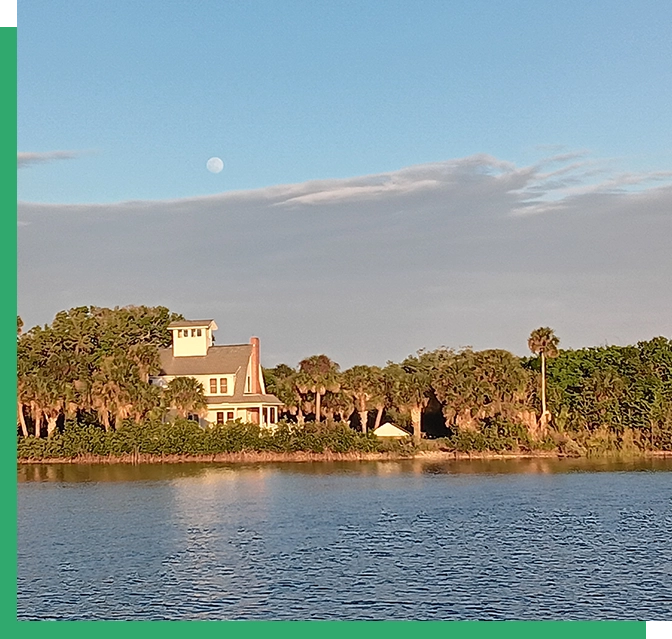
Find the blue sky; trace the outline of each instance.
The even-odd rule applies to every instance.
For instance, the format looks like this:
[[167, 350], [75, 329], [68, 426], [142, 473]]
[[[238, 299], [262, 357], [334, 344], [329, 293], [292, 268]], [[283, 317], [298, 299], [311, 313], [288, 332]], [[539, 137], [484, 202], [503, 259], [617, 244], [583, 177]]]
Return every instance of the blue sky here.
[[[78, 150], [92, 152], [74, 161], [20, 174], [20, 199], [68, 202], [180, 197], [323, 178], [344, 177], [388, 171], [411, 165], [482, 153], [524, 162], [539, 156], [538, 145], [561, 145], [616, 159], [632, 169], [672, 167], [672, 137], [669, 114], [669, 88], [672, 84], [672, 5], [668, 2], [417, 2], [108, 2], [27, 0], [19, 8], [19, 146], [22, 151]], [[226, 170], [214, 177], [203, 170], [207, 158], [221, 156]]]
[[[615, 228], [639, 211], [633, 188], [658, 205], [648, 222], [655, 236], [670, 231], [667, 201], [658, 197], [671, 181], [672, 153], [669, 89], [672, 84], [672, 5], [668, 2], [268, 2], [109, 2], [28, 0], [19, 5], [19, 303], [28, 323], [50, 321], [56, 311], [73, 304], [116, 304], [171, 301], [171, 307], [186, 314], [202, 311], [218, 320], [240, 304], [235, 334], [252, 327], [262, 311], [250, 286], [236, 291], [237, 300], [202, 302], [201, 280], [186, 278], [183, 295], [154, 296], [152, 282], [116, 274], [110, 247], [94, 226], [121, 210], [114, 203], [140, 199], [145, 210], [176, 210], [197, 220], [204, 209], [200, 196], [220, 197], [220, 213], [210, 224], [210, 269], [220, 283], [226, 271], [246, 275], [245, 254], [218, 255], [234, 226], [242, 241], [255, 242], [279, 250], [279, 260], [305, 259], [285, 272], [274, 290], [319, 286], [310, 262], [330, 252], [322, 233], [336, 239], [344, 224], [363, 247], [346, 262], [334, 260], [329, 278], [336, 297], [352, 295], [362, 323], [371, 326], [386, 311], [403, 318], [394, 330], [413, 336], [416, 348], [446, 344], [499, 345], [516, 350], [513, 332], [530, 332], [524, 320], [503, 330], [460, 315], [442, 338], [440, 309], [423, 331], [407, 312], [409, 305], [435, 309], [435, 291], [420, 265], [409, 256], [398, 265], [409, 281], [370, 266], [386, 261], [385, 232], [410, 232], [397, 216], [432, 213], [433, 234], [452, 233], [445, 241], [468, 246], [472, 225], [454, 226], [467, 212], [431, 201], [421, 176], [411, 178], [416, 200], [391, 201], [373, 189], [343, 205], [343, 189], [358, 188], [360, 176], [377, 175], [384, 184], [408, 183], [404, 168], [448, 162], [452, 177], [439, 180], [447, 198], [455, 194], [448, 182], [462, 179], [458, 200], [479, 211], [493, 194], [482, 174], [508, 179], [530, 166], [535, 178], [525, 183], [528, 199], [563, 202], [573, 212], [574, 235], [568, 233], [566, 250], [585, 261], [584, 277], [609, 277], [595, 265], [610, 260], [578, 242], [592, 209], [613, 211]], [[669, 294], [641, 313], [613, 319], [615, 306], [591, 307], [571, 345], [651, 337], [650, 331], [669, 334]], [[291, 218], [299, 243], [286, 236], [280, 248], [253, 223], [268, 186], [296, 184], [306, 207], [325, 202], [317, 214], [334, 217], [311, 235], [312, 222]], [[493, 274], [510, 271], [511, 305], [537, 267], [491, 261], [452, 263], [447, 255], [435, 254], [436, 277], [450, 281], [456, 271], [470, 277], [487, 263]], [[671, 270], [663, 248], [643, 233], [632, 250], [647, 254], [645, 274], [638, 268], [620, 276], [636, 291], [656, 289]], [[347, 317], [344, 297], [342, 315], [326, 304], [334, 318], [327, 344], [351, 362], [356, 354], [347, 344], [359, 327]], [[548, 219], [550, 215], [538, 202], [524, 204], [513, 187], [499, 190], [491, 219], [512, 215], [523, 205]], [[299, 341], [261, 321], [276, 341], [278, 357], [295, 358], [321, 349], [318, 332], [305, 354]], [[447, 293], [480, 316], [494, 312], [474, 301], [488, 295], [492, 282]], [[533, 317], [541, 324], [564, 323], [571, 335], [573, 315], [557, 309]], [[542, 177], [541, 160], [553, 157], [565, 183], [553, 185]], [[163, 235], [162, 255], [174, 254], [176, 245], [193, 257], [176, 227], [174, 236]], [[125, 218], [116, 225], [129, 235], [114, 237], [119, 243], [138, 233], [142, 217]], [[378, 360], [400, 355], [384, 345], [396, 339], [392, 330], [369, 355]], [[392, 216], [374, 228], [363, 220], [385, 201]], [[91, 242], [101, 265], [78, 262], [76, 247]], [[60, 245], [53, 246], [54, 230], [35, 235], [35, 230], [61, 224], [68, 229]], [[577, 279], [565, 281], [567, 312], [572, 292], [588, 295]], [[204, 166], [212, 155], [224, 159], [224, 171], [211, 175]], [[139, 251], [123, 258], [138, 270], [151, 268]], [[339, 180], [318, 197], [306, 181]], [[47, 273], [61, 283], [38, 296], [40, 277]], [[177, 259], [166, 268], [184, 273], [191, 263]], [[356, 275], [361, 271], [377, 274], [362, 289]], [[298, 304], [315, 305], [322, 296], [307, 292]], [[226, 200], [226, 192], [247, 192], [243, 199]], [[262, 216], [265, 229], [284, 222]], [[83, 282], [70, 281], [64, 274], [78, 271]], [[560, 263], [552, 277], [569, 277]], [[479, 162], [461, 165], [459, 158], [480, 157]], [[471, 200], [470, 183], [483, 189]], [[310, 245], [323, 247], [320, 256], [310, 254]], [[275, 266], [268, 264], [271, 290]], [[415, 250], [426, 252], [420, 237]], [[390, 308], [391, 297], [403, 302]]]

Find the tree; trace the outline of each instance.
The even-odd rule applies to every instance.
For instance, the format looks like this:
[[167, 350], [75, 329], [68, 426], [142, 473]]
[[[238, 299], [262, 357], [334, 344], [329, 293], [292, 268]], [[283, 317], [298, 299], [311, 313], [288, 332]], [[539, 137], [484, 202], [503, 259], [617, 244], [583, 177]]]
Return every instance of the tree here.
[[445, 353], [439, 366], [434, 370], [432, 384], [436, 398], [442, 403], [444, 416], [447, 424], [462, 430], [477, 430], [485, 421], [500, 417], [517, 422], [526, 422], [526, 415], [529, 414], [526, 391], [529, 374], [522, 366], [521, 360], [507, 351], [498, 349], [489, 349], [477, 352], [468, 348], [455, 353]]
[[541, 393], [542, 409], [541, 422], [545, 423], [550, 419], [550, 414], [547, 410], [546, 403], [546, 357], [552, 358], [557, 357], [559, 353], [558, 349], [559, 339], [551, 328], [547, 327], [541, 327], [532, 331], [528, 340], [528, 346], [531, 352], [541, 356]]
[[422, 412], [429, 402], [429, 394], [431, 390], [431, 374], [429, 370], [418, 357], [412, 356], [407, 358], [400, 364], [388, 363], [385, 373], [389, 381], [389, 393], [392, 404], [402, 411], [410, 414], [413, 430], [414, 443], [419, 443], [421, 438], [421, 424]]
[[169, 382], [165, 391], [164, 398], [167, 406], [176, 410], [180, 417], [185, 418], [188, 413], [194, 413], [203, 414], [207, 406], [203, 385], [192, 377], [176, 377]]
[[296, 370], [285, 364], [280, 364], [273, 368], [264, 368], [263, 372], [266, 389], [269, 393], [274, 395], [283, 402], [283, 410], [285, 413], [296, 417], [299, 424], [304, 424], [304, 402], [300, 388], [301, 382], [299, 375]]
[[87, 412], [97, 412], [101, 424], [109, 430], [121, 420], [132, 415], [137, 421], [159, 406], [158, 391], [148, 385], [148, 377], [159, 370], [158, 348], [170, 344], [170, 334], [167, 327], [171, 321], [183, 318], [162, 307], [131, 306], [113, 309], [83, 306], [57, 313], [51, 326], [35, 327], [24, 333], [21, 318], [17, 316], [17, 355], [18, 423], [24, 436], [29, 430], [28, 417], [32, 422], [36, 436], [40, 436], [42, 423], [46, 418], [48, 434], [54, 434], [59, 418], [78, 416]]
[[299, 383], [304, 390], [302, 392], [310, 392], [314, 394], [315, 398], [315, 422], [321, 422], [321, 400], [327, 391], [336, 392], [340, 389], [339, 372], [339, 365], [323, 354], [308, 357], [299, 362], [298, 368], [301, 375]]
[[349, 426], [349, 421], [351, 416], [355, 411], [355, 404], [351, 395], [342, 389], [337, 392], [326, 392], [322, 406], [327, 417], [332, 419], [335, 414], [339, 415], [341, 422]]
[[371, 368], [373, 372], [373, 381], [371, 403], [372, 407], [376, 410], [376, 415], [374, 423], [374, 430], [380, 426], [382, 420], [383, 412], [386, 408], [388, 396], [388, 380], [383, 370], [375, 366]]
[[351, 396], [355, 403], [355, 407], [358, 412], [363, 433], [367, 433], [368, 415], [369, 405], [379, 390], [378, 385], [378, 371], [373, 367], [362, 365], [357, 365], [345, 371], [342, 375], [342, 388], [347, 394]]

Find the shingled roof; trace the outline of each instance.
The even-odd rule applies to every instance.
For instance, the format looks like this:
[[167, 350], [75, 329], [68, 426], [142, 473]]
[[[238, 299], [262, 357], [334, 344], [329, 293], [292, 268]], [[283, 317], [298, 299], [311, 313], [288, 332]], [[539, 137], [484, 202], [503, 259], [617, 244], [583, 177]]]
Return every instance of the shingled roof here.
[[213, 403], [217, 400], [222, 401], [253, 401], [257, 400], [276, 403], [281, 403], [274, 395], [268, 395], [245, 394], [245, 384], [247, 368], [252, 352], [252, 344], [242, 344], [238, 345], [231, 345], [211, 346], [205, 356], [187, 356], [173, 357], [172, 348], [159, 349], [161, 369], [159, 375], [164, 376], [187, 376], [236, 374], [235, 386], [233, 396], [209, 397], [207, 403]]
[[252, 350], [252, 344], [241, 344], [239, 345], [231, 345], [211, 346], [205, 356], [186, 356], [174, 357], [172, 348], [160, 349], [160, 358], [161, 370], [160, 375], [179, 376], [188, 376], [214, 374], [235, 374], [241, 368], [246, 371]]

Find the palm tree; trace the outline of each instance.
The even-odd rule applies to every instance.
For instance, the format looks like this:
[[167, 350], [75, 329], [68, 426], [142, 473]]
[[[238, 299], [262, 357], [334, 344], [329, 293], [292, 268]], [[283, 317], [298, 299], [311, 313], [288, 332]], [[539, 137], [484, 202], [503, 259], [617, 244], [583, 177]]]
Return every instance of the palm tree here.
[[301, 393], [297, 387], [297, 371], [285, 364], [278, 364], [275, 368], [262, 368], [266, 388], [268, 393], [274, 395], [283, 402], [282, 412], [297, 417], [298, 424], [303, 424], [303, 400]]
[[339, 365], [323, 354], [311, 356], [302, 360], [298, 366], [301, 377], [300, 383], [305, 392], [312, 392], [315, 396], [315, 421], [320, 423], [321, 417], [321, 400], [327, 391], [336, 392], [340, 389], [339, 372]]
[[117, 383], [108, 377], [100, 373], [95, 376], [91, 385], [91, 392], [92, 406], [97, 412], [101, 422], [106, 431], [111, 431], [110, 413], [114, 413], [121, 391]]
[[203, 385], [192, 377], [177, 377], [169, 381], [164, 396], [167, 405], [171, 408], [175, 409], [180, 417], [185, 418], [188, 413], [197, 413], [202, 414], [207, 406]]
[[331, 415], [332, 420], [334, 415], [339, 415], [340, 421], [345, 424], [349, 424], [350, 417], [355, 411], [355, 404], [351, 395], [342, 388], [339, 392], [326, 393], [323, 404], [325, 414]]
[[384, 372], [379, 367], [373, 366], [371, 368], [374, 374], [371, 402], [372, 407], [376, 410], [376, 415], [374, 425], [374, 430], [380, 426], [382, 420], [383, 412], [387, 406], [388, 392], [388, 379]]
[[421, 438], [421, 424], [422, 412], [429, 402], [429, 395], [431, 388], [431, 375], [429, 371], [417, 357], [408, 357], [400, 364], [389, 363], [385, 370], [390, 382], [389, 394], [392, 402], [400, 411], [410, 413], [413, 429], [413, 435], [415, 443], [419, 443]]
[[377, 375], [375, 370], [371, 367], [363, 365], [357, 365], [345, 371], [342, 375], [342, 387], [345, 392], [353, 398], [357, 412], [358, 412], [363, 433], [367, 433], [368, 415], [369, 404], [373, 399], [377, 390]]
[[546, 357], [552, 358], [557, 357], [558, 353], [559, 338], [555, 335], [553, 330], [548, 327], [541, 327], [532, 331], [528, 340], [528, 346], [531, 352], [535, 354], [541, 355], [541, 390], [542, 412], [541, 421], [545, 423], [550, 418], [550, 414], [547, 410], [546, 403]]

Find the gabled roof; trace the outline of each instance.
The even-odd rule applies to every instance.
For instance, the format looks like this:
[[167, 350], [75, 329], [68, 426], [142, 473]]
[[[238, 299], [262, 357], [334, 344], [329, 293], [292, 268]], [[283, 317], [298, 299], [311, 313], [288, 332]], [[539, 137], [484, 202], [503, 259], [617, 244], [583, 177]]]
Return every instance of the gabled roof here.
[[252, 344], [241, 344], [239, 345], [231, 345], [211, 346], [205, 356], [187, 356], [173, 357], [172, 348], [160, 349], [160, 360], [161, 368], [160, 375], [179, 376], [187, 376], [217, 374], [235, 374], [241, 368], [246, 371], [252, 351]]
[[179, 320], [172, 322], [168, 325], [168, 329], [190, 327], [209, 327], [214, 324], [213, 330], [217, 330], [217, 327], [213, 319], [207, 319], [203, 320]]
[[379, 437], [407, 437], [411, 435], [408, 432], [400, 428], [393, 424], [386, 422], [373, 431], [373, 434]]
[[236, 374], [233, 396], [208, 396], [208, 403], [260, 401], [282, 404], [274, 395], [245, 394], [245, 387], [246, 375], [253, 348], [251, 344], [233, 345], [210, 346], [205, 356], [187, 356], [173, 357], [172, 348], [160, 349], [160, 376], [176, 376], [223, 375]]

